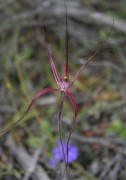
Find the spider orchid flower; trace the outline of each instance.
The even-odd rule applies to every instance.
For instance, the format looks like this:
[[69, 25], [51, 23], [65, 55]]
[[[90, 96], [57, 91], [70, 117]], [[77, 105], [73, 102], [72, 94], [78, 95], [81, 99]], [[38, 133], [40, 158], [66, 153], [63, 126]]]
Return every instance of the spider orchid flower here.
[[[113, 25], [112, 26], [111, 30], [108, 36], [104, 42], [102, 44], [89, 59], [86, 60], [83, 65], [79, 68], [74, 77], [71, 81], [69, 78], [70, 71], [69, 68], [69, 62], [68, 55], [69, 57], [68, 50], [68, 35], [67, 10], [65, 5], [66, 15], [66, 60], [64, 73], [64, 77], [62, 78], [59, 77], [58, 73], [49, 49], [47, 43], [44, 32], [44, 27], [43, 29], [44, 39], [45, 37], [44, 42], [45, 48], [47, 52], [48, 58], [50, 62], [51, 67], [55, 80], [57, 84], [57, 88], [53, 88], [51, 87], [40, 90], [33, 98], [28, 108], [22, 117], [17, 121], [10, 126], [4, 129], [0, 132], [0, 135], [8, 131], [14, 127], [20, 122], [23, 120], [23, 119], [27, 114], [36, 100], [41, 96], [46, 94], [47, 93], [57, 92], [61, 92], [61, 104], [59, 110], [58, 121], [58, 125], [60, 140], [61, 145], [63, 153], [65, 165], [65, 168], [64, 173], [66, 172], [68, 163], [68, 154], [69, 149], [68, 149], [71, 136], [75, 126], [78, 112], [78, 107], [76, 101], [74, 97], [70, 92], [70, 89], [78, 78], [80, 74], [83, 70], [85, 67], [99, 51], [103, 46], [109, 37], [112, 31]], [[61, 134], [61, 117], [63, 106], [64, 101], [65, 97], [68, 97], [69, 101], [70, 100], [74, 110], [74, 117], [67, 141], [66, 149], [64, 151], [64, 147]], [[114, 25], [114, 20], [113, 23]], [[65, 153], [66, 151], [67, 153]]]

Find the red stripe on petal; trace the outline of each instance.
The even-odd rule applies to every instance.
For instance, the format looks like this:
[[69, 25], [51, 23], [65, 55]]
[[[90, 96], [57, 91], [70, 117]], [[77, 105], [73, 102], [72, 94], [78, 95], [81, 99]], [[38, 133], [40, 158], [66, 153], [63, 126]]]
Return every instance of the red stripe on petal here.
[[45, 43], [45, 48], [47, 52], [49, 60], [50, 60], [51, 67], [56, 81], [57, 83], [58, 85], [58, 83], [60, 80], [60, 79], [57, 72], [54, 62], [48, 47], [46, 38], [45, 35], [44, 28], [43, 26], [43, 31]]
[[72, 94], [67, 91], [65, 92], [68, 97], [71, 101], [74, 108], [74, 109], [75, 119], [78, 113], [78, 107], [75, 99]]
[[68, 64], [69, 58], [68, 60], [69, 56], [68, 58], [69, 55], [68, 52], [69, 54], [68, 43], [68, 22], [67, 9], [65, 4], [66, 18], [66, 60], [65, 73], [65, 78], [66, 76], [69, 80], [69, 62]]
[[113, 30], [114, 24], [114, 20], [113, 18], [113, 22], [109, 33], [108, 34], [107, 38], [101, 43], [100, 48], [99, 46], [89, 59], [87, 59], [84, 63], [79, 69], [71, 82], [69, 86], [70, 88], [75, 81], [76, 81], [79, 76], [81, 72], [89, 62], [93, 61], [92, 60], [99, 52], [105, 45], [109, 38]]

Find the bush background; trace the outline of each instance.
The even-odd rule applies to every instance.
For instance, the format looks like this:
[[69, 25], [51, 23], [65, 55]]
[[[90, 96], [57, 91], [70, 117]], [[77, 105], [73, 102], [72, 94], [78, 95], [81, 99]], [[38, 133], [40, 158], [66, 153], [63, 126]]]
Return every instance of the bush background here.
[[[112, 27], [112, 32], [105, 45], [86, 68], [82, 73], [71, 92], [76, 98], [79, 108], [79, 112], [76, 126], [70, 142], [79, 147], [79, 159], [68, 167], [69, 179], [84, 180], [122, 180], [126, 179], [125, 168], [126, 159], [125, 142], [126, 135], [125, 131], [126, 95], [126, 23], [126, 4], [125, 0], [116, 1], [112, 0], [79, 0], [68, 0], [66, 4], [68, 15], [69, 47], [69, 59], [71, 74], [71, 79], [83, 61], [90, 57], [107, 37]], [[39, 41], [42, 34], [42, 27], [44, 26], [49, 48], [53, 57], [58, 71], [62, 78], [65, 62], [65, 37], [65, 14], [64, 1], [58, 0], [23, 0], [19, 1], [15, 0], [8, 0], [4, 1], [0, 1], [0, 129], [7, 127], [20, 118], [35, 94], [41, 89], [48, 87], [57, 87], [53, 77], [46, 51], [43, 44]], [[58, 179], [60, 171], [64, 167], [62, 163], [58, 170], [55, 168], [50, 167], [49, 160], [52, 154], [52, 150], [59, 138], [57, 130], [57, 116], [59, 108], [60, 98], [60, 94], [48, 94], [37, 100], [24, 121], [8, 132], [0, 136], [0, 179], [4, 180], [19, 179], [25, 180], [29, 179], [45, 180]], [[72, 124], [73, 116], [73, 112], [71, 104], [66, 100], [62, 117], [62, 132], [65, 140]]]

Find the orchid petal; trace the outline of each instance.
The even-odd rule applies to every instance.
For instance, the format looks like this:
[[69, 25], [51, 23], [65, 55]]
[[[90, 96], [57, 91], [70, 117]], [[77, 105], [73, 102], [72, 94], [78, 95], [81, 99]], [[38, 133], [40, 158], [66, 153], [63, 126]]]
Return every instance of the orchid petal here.
[[62, 91], [61, 94], [61, 103], [59, 108], [58, 121], [58, 127], [60, 142], [61, 146], [64, 160], [65, 164], [65, 166], [67, 166], [66, 161], [64, 148], [63, 143], [61, 129], [61, 117], [64, 103], [65, 95]]
[[96, 54], [96, 51], [85, 63], [81, 66], [77, 72], [74, 77], [71, 81], [69, 86], [70, 88], [73, 84], [78, 78], [80, 74], [85, 67], [92, 59]]
[[24, 120], [23, 119], [27, 114], [31, 108], [35, 101], [37, 99], [42, 95], [46, 93], [51, 92], [58, 91], [58, 89], [50, 88], [46, 88], [42, 90], [37, 93], [32, 100], [26, 111], [22, 117], [14, 123], [0, 132], [0, 135], [6, 132], [14, 127], [20, 122], [22, 121], [20, 120]]
[[47, 52], [49, 60], [50, 60], [51, 67], [56, 81], [57, 83], [58, 85], [58, 83], [60, 80], [60, 79], [57, 72], [54, 62], [48, 47], [47, 42], [44, 31], [44, 27], [43, 29], [43, 31], [45, 42], [45, 48]]
[[79, 76], [81, 72], [90, 61], [94, 58], [105, 45], [109, 38], [113, 30], [114, 24], [114, 18], [113, 21], [109, 34], [108, 32], [108, 35], [105, 40], [101, 43], [100, 48], [99, 46], [96, 50], [89, 59], [88, 58], [85, 62], [79, 69], [75, 75], [69, 86], [70, 88], [75, 81], [76, 81]]
[[68, 150], [69, 144], [69, 142], [73, 131], [76, 124], [76, 119], [78, 112], [78, 107], [75, 99], [72, 94], [67, 91], [65, 92], [68, 97], [71, 101], [74, 108], [74, 118], [70, 132], [68, 137], [67, 144], [67, 151], [66, 149], [67, 155], [67, 159], [65, 168], [64, 172], [68, 171], [67, 170], [68, 162], [68, 152], [69, 148]]
[[71, 93], [70, 93], [66, 90], [65, 92], [68, 97], [71, 101], [74, 108], [74, 116], [76, 119], [76, 117], [78, 113], [78, 107], [75, 99]]
[[68, 58], [69, 58], [68, 55], [69, 57], [68, 52], [69, 52], [68, 49], [68, 23], [67, 10], [66, 6], [65, 4], [66, 18], [66, 60], [65, 73], [65, 77], [68, 77], [69, 80], [69, 69]]

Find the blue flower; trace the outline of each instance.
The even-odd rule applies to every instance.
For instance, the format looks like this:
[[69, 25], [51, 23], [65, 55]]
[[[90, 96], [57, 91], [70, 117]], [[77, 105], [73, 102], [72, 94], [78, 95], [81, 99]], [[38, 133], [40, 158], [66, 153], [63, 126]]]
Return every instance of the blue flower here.
[[[51, 166], [55, 166], [57, 163], [63, 161], [61, 160], [65, 160], [64, 159], [61, 143], [59, 142], [58, 142], [56, 147], [54, 147], [53, 152], [53, 156], [51, 160], [50, 161]], [[78, 151], [78, 147], [77, 147], [73, 145], [69, 144], [68, 147], [68, 163], [71, 163], [77, 159], [79, 154]], [[67, 156], [67, 143], [65, 142], [63, 142], [64, 152], [65, 152], [65, 156]]]

